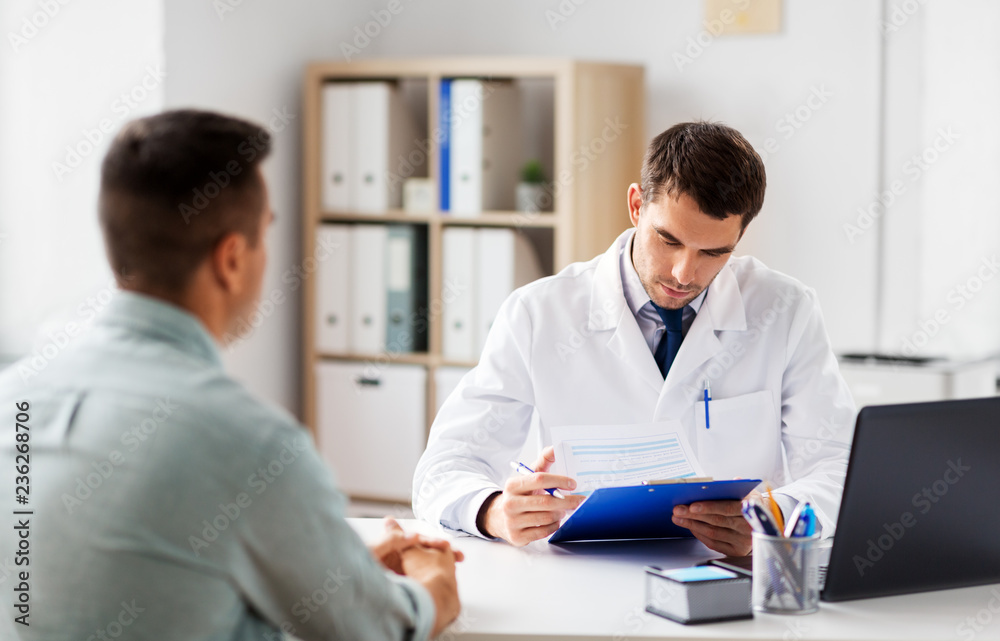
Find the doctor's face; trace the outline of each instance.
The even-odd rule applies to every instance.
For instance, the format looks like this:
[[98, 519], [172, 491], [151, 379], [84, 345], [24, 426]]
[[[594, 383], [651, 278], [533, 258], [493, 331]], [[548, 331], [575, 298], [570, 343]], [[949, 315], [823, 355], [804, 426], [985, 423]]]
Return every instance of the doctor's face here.
[[655, 201], [643, 203], [638, 184], [631, 184], [628, 194], [630, 217], [636, 229], [632, 252], [632, 261], [646, 292], [655, 304], [668, 309], [680, 309], [697, 297], [712, 281], [726, 263], [742, 235], [741, 216], [735, 215], [722, 220], [710, 216], [702, 212], [690, 196], [681, 193], [676, 199], [662, 193]]

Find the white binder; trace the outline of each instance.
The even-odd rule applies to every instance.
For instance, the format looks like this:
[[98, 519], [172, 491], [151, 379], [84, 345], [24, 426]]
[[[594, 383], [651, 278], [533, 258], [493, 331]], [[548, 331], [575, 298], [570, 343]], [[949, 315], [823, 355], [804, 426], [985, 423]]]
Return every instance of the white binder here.
[[509, 82], [489, 82], [477, 80], [454, 80], [451, 85], [450, 174], [450, 212], [457, 216], [472, 216], [487, 210], [513, 210], [519, 169], [522, 162], [520, 104], [517, 86]]
[[352, 85], [348, 83], [331, 83], [324, 86], [322, 96], [322, 139], [321, 143], [322, 191], [321, 207], [325, 211], [347, 211], [352, 207], [351, 186], [353, 181], [351, 157], [353, 148], [351, 115]]
[[316, 253], [319, 263], [316, 280], [315, 301], [315, 337], [316, 349], [321, 352], [332, 353], [345, 353], [350, 350], [349, 329], [350, 322], [351, 248], [351, 226], [342, 224], [323, 224], [316, 229]]
[[352, 155], [354, 166], [352, 192], [352, 211], [364, 213], [378, 213], [402, 207], [403, 181], [407, 174], [414, 176], [425, 176], [426, 154], [409, 154], [416, 148], [417, 130], [414, 120], [406, 108], [396, 86], [386, 82], [359, 82], [354, 85], [352, 106], [354, 134]]
[[387, 325], [387, 296], [385, 272], [385, 251], [387, 236], [387, 226], [379, 224], [361, 224], [354, 227], [351, 248], [351, 266], [350, 275], [353, 285], [350, 298], [351, 308], [351, 320], [350, 329], [351, 351], [357, 354], [375, 355], [384, 351]]
[[456, 227], [446, 227], [442, 234], [442, 288], [443, 310], [442, 353], [445, 360], [464, 362], [476, 361], [478, 354], [475, 349], [475, 330], [474, 321], [476, 281], [474, 271], [475, 232], [474, 228]]
[[426, 444], [426, 368], [414, 365], [376, 365], [352, 362], [323, 362], [316, 366], [317, 398], [317, 440], [321, 455], [332, 467], [340, 487], [347, 495], [409, 503], [414, 470]]
[[482, 228], [477, 230], [475, 255], [477, 263], [476, 272], [476, 322], [475, 351], [477, 357], [481, 353], [491, 327], [502, 304], [514, 290], [544, 276], [536, 250], [526, 236], [512, 229], [504, 228]]

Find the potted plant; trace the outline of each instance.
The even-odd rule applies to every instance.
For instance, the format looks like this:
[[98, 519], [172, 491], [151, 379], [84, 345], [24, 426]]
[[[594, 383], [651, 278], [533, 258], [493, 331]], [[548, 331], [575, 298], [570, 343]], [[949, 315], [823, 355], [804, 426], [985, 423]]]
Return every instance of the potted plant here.
[[551, 203], [551, 197], [545, 195], [545, 176], [541, 163], [537, 160], [530, 160], [521, 168], [521, 179], [516, 188], [516, 207], [519, 212], [536, 212], [542, 210], [548, 210]]

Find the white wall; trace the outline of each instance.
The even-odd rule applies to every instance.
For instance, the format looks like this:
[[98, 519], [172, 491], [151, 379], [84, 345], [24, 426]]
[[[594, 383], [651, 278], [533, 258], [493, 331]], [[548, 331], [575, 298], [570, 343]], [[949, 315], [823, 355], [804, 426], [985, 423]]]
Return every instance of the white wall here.
[[[553, 24], [547, 11], [559, 12], [559, 1], [513, 0], [502, 3], [471, 3], [458, 0], [404, 1], [398, 16], [384, 11], [388, 1], [344, 2], [244, 2], [220, 17], [211, 4], [192, 0], [166, 2], [167, 107], [193, 106], [213, 108], [261, 120], [285, 105], [298, 115], [303, 64], [308, 60], [374, 57], [437, 55], [544, 55], [642, 63], [647, 69], [647, 132], [650, 136], [683, 119], [702, 118], [720, 119], [740, 129], [760, 150], [773, 138], [766, 161], [769, 185], [765, 208], [740, 248], [818, 288], [838, 349], [872, 349], [874, 340], [874, 233], [850, 245], [840, 228], [876, 190], [878, 6], [868, 0], [854, 0], [833, 6], [805, 0], [787, 1], [782, 34], [705, 39], [701, 2], [588, 2], [576, 7], [566, 20]], [[276, 135], [276, 153], [265, 167], [279, 220], [271, 236], [272, 253], [264, 293], [282, 287], [290, 296], [226, 357], [231, 371], [259, 392], [297, 411], [300, 379], [300, 297], [281, 284], [281, 274], [300, 261], [299, 121]], [[377, 17], [391, 17], [372, 39], [357, 36]], [[778, 122], [798, 109], [803, 119], [795, 126]], [[690, 64], [677, 64], [674, 54], [691, 56]], [[698, 53], [696, 39], [710, 43]]]
[[128, 119], [156, 112], [162, 107], [163, 67], [161, 3], [157, 0], [109, 0], [98, 3], [46, 3], [49, 13], [33, 0], [4, 0], [0, 5], [0, 143], [0, 355], [22, 355], [37, 350], [42, 356], [36, 362], [40, 369], [57, 356], [68, 339], [67, 326], [85, 327], [110, 297], [112, 276], [105, 260], [96, 211], [100, 162], [114, 133]]
[[[355, 37], [376, 15], [385, 20], [388, 0], [345, 1], [121, 0], [93, 5], [67, 4], [20, 52], [0, 51], [0, 306], [0, 351], [27, 352], [34, 329], [48, 316], [55, 331], [80, 313], [80, 302], [101, 290], [107, 277], [94, 210], [100, 147], [59, 184], [49, 166], [104, 117], [119, 118], [112, 101], [141, 82], [146, 65], [165, 64], [167, 78], [126, 115], [137, 116], [167, 106], [212, 108], [265, 122], [282, 110], [295, 116], [275, 137], [275, 153], [265, 167], [278, 220], [272, 231], [265, 294], [280, 288], [287, 298], [226, 356], [230, 370], [257, 391], [297, 412], [300, 393], [300, 294], [281, 278], [300, 263], [300, 96], [303, 65], [310, 59], [345, 59], [344, 46], [358, 46], [357, 57], [488, 54], [561, 56], [643, 63], [647, 71], [647, 137], [687, 118], [716, 118], [741, 129], [766, 157], [769, 187], [764, 209], [740, 248], [817, 288], [838, 350], [882, 348], [893, 351], [947, 300], [950, 290], [974, 272], [976, 262], [996, 249], [999, 195], [988, 190], [1000, 167], [997, 124], [1000, 46], [989, 31], [1000, 10], [989, 0], [885, 0], [886, 5], [920, 5], [888, 39], [885, 156], [879, 164], [880, 2], [861, 0], [832, 3], [786, 0], [781, 34], [713, 37], [705, 31], [702, 1], [511, 0], [503, 3], [401, 0], [403, 9], [367, 41]], [[926, 349], [981, 353], [998, 348], [999, 278], [954, 316]], [[873, 227], [854, 237], [845, 231], [903, 168], [905, 161], [932, 141], [937, 128], [951, 123], [965, 137], [904, 193]], [[30, 0], [0, 3], [0, 24], [6, 34], [39, 7]], [[884, 245], [885, 282], [877, 280], [877, 247]], [[797, 111], [802, 120], [795, 128], [785, 118]]]
[[995, 262], [1000, 256], [1000, 195], [995, 186], [1000, 169], [1000, 43], [990, 31], [1000, 20], [1000, 4], [983, 0], [964, 0], [960, 2], [889, 0], [887, 18], [892, 28], [888, 32], [887, 149], [885, 171], [887, 181], [898, 180], [902, 195], [884, 209], [885, 302], [880, 344], [883, 350], [922, 356], [980, 357], [1000, 351], [1000, 263]]
[[[771, 266], [791, 274], [818, 290], [836, 349], [873, 349], [875, 337], [875, 251], [877, 234], [865, 234], [851, 244], [842, 228], [875, 193], [878, 162], [879, 3], [868, 0], [822, 3], [811, 0], [786, 0], [781, 34], [711, 37], [704, 27], [703, 2], [591, 1], [577, 5], [570, 1], [513, 0], [501, 3], [470, 3], [457, 0], [403, 3], [403, 10], [363, 49], [358, 57], [483, 54], [560, 56], [642, 63], [647, 71], [647, 138], [677, 122], [697, 118], [721, 120], [741, 130], [766, 158], [768, 191], [761, 217], [753, 223], [739, 251], [756, 255]], [[334, 42], [351, 44], [372, 15], [365, 15], [360, 22], [341, 22], [329, 35]], [[372, 0], [366, 3], [369, 12], [386, 8], [385, 0]]]
[[286, 125], [277, 120], [273, 123], [284, 128], [273, 132], [273, 153], [263, 166], [277, 220], [269, 234], [269, 262], [264, 285], [264, 297], [279, 288], [285, 302], [261, 313], [259, 325], [245, 333], [245, 338], [223, 353], [228, 371], [248, 384], [252, 389], [297, 413], [300, 406], [300, 353], [301, 295], [281, 278], [301, 262], [300, 232], [301, 92], [304, 65], [308, 60], [334, 57], [336, 51], [330, 34], [361, 11], [344, 2], [305, 0], [243, 2], [220, 14], [217, 8], [237, 4], [233, 2], [208, 3], [201, 0], [165, 0], [165, 46], [169, 73], [164, 94], [167, 108], [192, 107], [213, 109], [266, 123], [279, 111], [294, 116]]

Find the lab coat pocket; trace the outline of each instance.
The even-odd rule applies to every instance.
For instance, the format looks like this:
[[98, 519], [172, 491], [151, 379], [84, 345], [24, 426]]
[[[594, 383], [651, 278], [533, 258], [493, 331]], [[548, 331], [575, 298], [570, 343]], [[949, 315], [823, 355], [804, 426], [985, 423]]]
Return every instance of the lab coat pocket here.
[[698, 456], [705, 473], [718, 479], [743, 478], [758, 478], [765, 479], [775, 474], [780, 457], [780, 427], [777, 422], [772, 393], [766, 390], [729, 398], [711, 400], [708, 404], [708, 425], [706, 426], [705, 402], [698, 401], [694, 408], [694, 419]]

